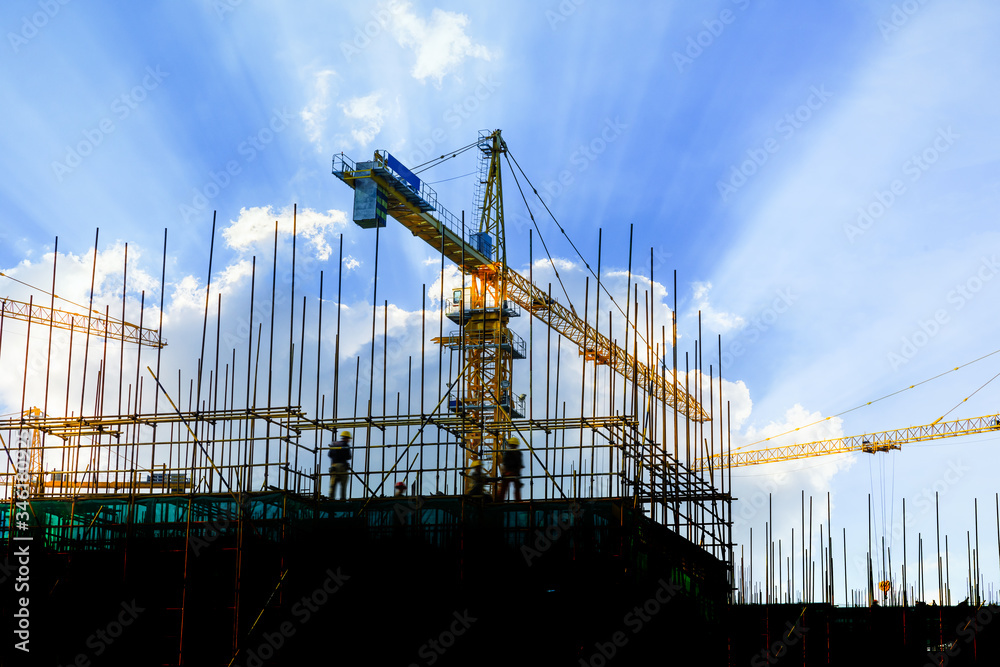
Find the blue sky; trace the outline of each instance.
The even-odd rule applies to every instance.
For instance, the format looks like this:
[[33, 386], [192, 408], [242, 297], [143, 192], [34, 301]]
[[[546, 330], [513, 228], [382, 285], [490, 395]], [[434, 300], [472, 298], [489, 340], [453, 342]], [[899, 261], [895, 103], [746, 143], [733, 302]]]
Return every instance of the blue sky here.
[[[728, 399], [732, 400], [734, 443], [744, 444], [847, 411], [993, 352], [1000, 287], [996, 220], [1000, 194], [1000, 134], [996, 129], [1000, 10], [986, 2], [850, 2], [822, 8], [756, 0], [607, 4], [587, 0], [540, 3], [386, 2], [378, 4], [216, 0], [135, 4], [49, 0], [6, 3], [0, 13], [5, 35], [0, 83], [5, 93], [0, 190], [2, 270], [36, 286], [50, 284], [52, 241], [59, 236], [60, 296], [85, 301], [95, 228], [101, 227], [97, 303], [120, 304], [124, 242], [129, 244], [128, 314], [135, 319], [141, 292], [158, 304], [163, 229], [169, 229], [164, 334], [171, 343], [165, 358], [188, 378], [196, 361], [213, 210], [218, 211], [212, 289], [221, 289], [229, 345], [244, 355], [250, 264], [257, 256], [257, 289], [268, 287], [274, 219], [282, 219], [279, 271], [288, 271], [291, 205], [299, 206], [297, 295], [318, 296], [319, 269], [334, 289], [341, 235], [344, 245], [345, 363], [370, 352], [375, 234], [350, 224], [351, 191], [330, 174], [331, 156], [341, 150], [357, 161], [384, 147], [410, 165], [473, 142], [479, 130], [501, 128], [510, 149], [587, 261], [596, 266], [598, 229], [603, 230], [602, 266], [613, 294], [624, 296], [629, 224], [634, 225], [634, 273], [648, 279], [652, 251], [659, 324], [666, 323], [676, 268], [682, 352], [692, 350], [699, 308], [706, 338], [722, 335]], [[845, 525], [858, 548], [864, 540], [867, 494], [884, 495], [886, 521], [899, 521], [899, 498], [941, 491], [944, 524], [957, 544], [972, 525], [972, 499], [979, 496], [986, 543], [997, 537], [991, 521], [996, 437], [976, 436], [907, 448], [881, 460], [852, 456], [737, 471], [736, 494], [748, 500], [774, 490], [778, 521], [797, 526], [799, 491], [833, 497], [835, 538]], [[790, 442], [908, 426], [998, 411], [994, 384], [961, 403], [998, 372], [998, 355], [790, 436]], [[389, 334], [402, 357], [418, 349], [422, 283], [431, 309], [442, 278], [434, 251], [393, 224], [381, 232], [377, 306], [389, 302]], [[448, 210], [471, 214], [474, 162], [467, 154], [423, 174]], [[586, 270], [556, 225], [535, 205], [532, 211], [579, 311]], [[527, 219], [512, 179], [505, 175], [508, 259], [516, 269], [528, 271]], [[922, 512], [908, 527], [908, 548], [933, 530], [933, 513]], [[736, 534], [763, 533], [763, 514], [745, 509]], [[552, 279], [535, 242], [536, 283]], [[20, 387], [0, 391], [5, 406], [19, 405]], [[998, 563], [984, 554], [984, 572], [997, 582]], [[27, 299], [27, 290], [9, 282], [9, 296]], [[851, 572], [851, 586], [861, 588], [861, 570]]]

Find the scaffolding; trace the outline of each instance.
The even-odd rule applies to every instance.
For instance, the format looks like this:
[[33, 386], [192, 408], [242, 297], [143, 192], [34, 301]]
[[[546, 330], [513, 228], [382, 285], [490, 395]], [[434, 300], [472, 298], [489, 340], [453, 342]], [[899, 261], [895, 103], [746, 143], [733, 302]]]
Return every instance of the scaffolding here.
[[[335, 300], [325, 300], [322, 272], [315, 297], [297, 299], [292, 278], [289, 316], [255, 310], [258, 265], [254, 259], [249, 303], [231, 306], [247, 312], [248, 332], [228, 353], [222, 349], [222, 295], [212, 293], [210, 249], [201, 350], [195, 350], [198, 373], [186, 379], [161, 368], [162, 320], [153, 340], [140, 328], [110, 330], [101, 320], [99, 356], [89, 342], [99, 332], [70, 313], [65, 328], [34, 314], [26, 323], [0, 307], [0, 362], [9, 368], [23, 367], [21, 412], [0, 422], [0, 437], [7, 454], [0, 485], [6, 505], [2, 537], [10, 554], [19, 536], [31, 535], [57, 561], [77, 554], [127, 550], [166, 554], [156, 567], [177, 568], [162, 584], [177, 587], [161, 601], [171, 628], [171, 664], [186, 664], [184, 641], [193, 634], [190, 556], [205, 544], [225, 544], [218, 568], [232, 573], [232, 586], [220, 592], [232, 621], [230, 653], [246, 646], [254, 614], [286, 604], [280, 593], [271, 601], [241, 597], [249, 544], [270, 544], [264, 578], [279, 590], [287, 571], [292, 527], [336, 520], [363, 526], [367, 535], [393, 529], [388, 490], [402, 482], [410, 496], [421, 499], [420, 534], [445, 549], [466, 548], [453, 534], [473, 516], [488, 515], [522, 536], [500, 540], [512, 546], [568, 503], [586, 504], [590, 526], [615, 524], [620, 559], [625, 538], [675, 544], [686, 556], [680, 570], [722, 602], [732, 591], [732, 517], [727, 468], [693, 471], [694, 459], [728, 451], [728, 436], [707, 419], [691, 420], [666, 399], [680, 391], [660, 357], [667, 344], [642, 352], [634, 335], [629, 363], [642, 357], [655, 374], [637, 383], [610, 375], [616, 359], [588, 368], [598, 352], [583, 355], [577, 406], [560, 393], [559, 339], [550, 328], [541, 339], [532, 328], [524, 338], [506, 327], [519, 308], [499, 295], [491, 307], [504, 322], [498, 333], [463, 326], [483, 313], [468, 313], [461, 293], [449, 307], [442, 297], [436, 323], [425, 307], [421, 312], [421, 331], [444, 330], [446, 318], [463, 328], [438, 338], [442, 345], [428, 352], [422, 339], [420, 358], [389, 360], [388, 325], [377, 328], [379, 309], [373, 308], [370, 355], [346, 360], [341, 353], [341, 274]], [[511, 434], [526, 445], [524, 505], [497, 503], [490, 509], [463, 494], [468, 452], [487, 443], [503, 442]], [[547, 349], [544, 371], [515, 387], [508, 367], [488, 407], [503, 410], [510, 418], [499, 422], [479, 404], [490, 388], [470, 392], [458, 370], [468, 357], [490, 348], [535, 364], [533, 350]], [[333, 440], [342, 429], [355, 435], [347, 501], [332, 502], [324, 494], [330, 479], [325, 457]], [[721, 380], [701, 372], [701, 341], [684, 395], [697, 397], [711, 417], [724, 411]], [[287, 370], [272, 363], [276, 321], [287, 330]], [[407, 363], [408, 381], [390, 394], [387, 367]], [[275, 304], [278, 250], [276, 225], [270, 290]], [[41, 345], [46, 351], [44, 372], [28, 364]], [[20, 347], [9, 334], [16, 325], [30, 327]], [[605, 406], [596, 401], [599, 379], [608, 392]], [[22, 524], [14, 519], [24, 502], [30, 518]], [[306, 364], [306, 326], [315, 328]], [[323, 311], [336, 302], [336, 325]], [[67, 387], [61, 401], [49, 398], [59, 386]], [[495, 498], [499, 484], [493, 478], [485, 490]], [[320, 391], [325, 378], [331, 378], [332, 396]], [[294, 233], [290, 275], [296, 273]], [[123, 582], [130, 561], [122, 555]], [[166, 233], [162, 276], [166, 276]]]

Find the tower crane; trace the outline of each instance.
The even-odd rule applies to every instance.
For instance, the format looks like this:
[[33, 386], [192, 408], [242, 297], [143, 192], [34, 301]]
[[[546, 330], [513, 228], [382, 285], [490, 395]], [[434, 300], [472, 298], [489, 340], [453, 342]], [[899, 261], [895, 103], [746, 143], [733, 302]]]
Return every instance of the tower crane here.
[[656, 372], [619, 346], [508, 265], [505, 240], [501, 170], [501, 159], [508, 150], [499, 130], [481, 133], [476, 145], [481, 152], [479, 219], [473, 228], [438, 204], [436, 192], [392, 155], [382, 149], [375, 152], [372, 160], [356, 163], [341, 153], [333, 157], [333, 175], [354, 189], [354, 222], [363, 228], [384, 227], [389, 215], [454, 263], [472, 280], [470, 286], [455, 291], [445, 315], [461, 328], [451, 334], [434, 339], [438, 344], [465, 351], [466, 363], [461, 391], [449, 404], [450, 410], [464, 415], [469, 428], [461, 432], [467, 463], [483, 454], [496, 470], [503, 447], [511, 431], [510, 418], [523, 416], [523, 399], [514, 398], [512, 360], [526, 358], [525, 342], [507, 326], [510, 320], [525, 311], [574, 343], [587, 360], [606, 366], [695, 422], [709, 421], [709, 416], [694, 398], [681, 389], [670, 371]]
[[982, 433], [1000, 431], [1000, 413], [973, 418], [948, 421], [937, 421], [931, 424], [859, 435], [733, 453], [729, 455], [719, 455], [699, 459], [694, 462], [693, 468], [697, 470], [708, 469], [710, 462], [713, 469], [721, 465], [739, 467], [794, 460], [841, 453], [860, 452], [872, 454], [900, 449], [905, 444]]

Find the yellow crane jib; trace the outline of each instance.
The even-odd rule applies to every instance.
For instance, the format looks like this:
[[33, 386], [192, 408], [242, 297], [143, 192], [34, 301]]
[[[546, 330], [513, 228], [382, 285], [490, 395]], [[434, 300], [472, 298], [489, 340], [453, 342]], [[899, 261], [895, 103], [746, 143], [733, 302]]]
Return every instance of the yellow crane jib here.
[[49, 308], [35, 303], [28, 303], [6, 298], [0, 298], [0, 308], [4, 317], [43, 325], [79, 333], [88, 333], [92, 335], [150, 347], [162, 348], [167, 344], [157, 331], [95, 313], [85, 314]]
[[983, 433], [1000, 429], [1000, 413], [973, 418], [948, 421], [937, 421], [931, 424], [859, 435], [733, 453], [731, 456], [717, 455], [695, 461], [693, 468], [702, 471], [710, 466], [715, 470], [724, 465], [738, 467], [771, 463], [842, 453], [859, 452], [872, 454], [900, 449], [903, 444]]

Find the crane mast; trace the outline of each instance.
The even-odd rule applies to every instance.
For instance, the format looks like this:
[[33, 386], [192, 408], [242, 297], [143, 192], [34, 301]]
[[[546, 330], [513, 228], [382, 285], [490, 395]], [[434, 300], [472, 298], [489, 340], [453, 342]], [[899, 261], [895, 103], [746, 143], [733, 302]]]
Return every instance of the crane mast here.
[[479, 457], [492, 477], [498, 475], [500, 458], [511, 429], [511, 417], [523, 417], [523, 411], [517, 409], [513, 391], [513, 360], [526, 358], [523, 341], [508, 327], [510, 318], [521, 315], [517, 306], [507, 298], [506, 259], [500, 160], [505, 148], [498, 130], [480, 138], [478, 145], [486, 168], [485, 190], [477, 232], [471, 235], [472, 245], [490, 261], [468, 272], [472, 284], [457, 291], [445, 315], [461, 328], [433, 341], [463, 354], [465, 371], [454, 398], [449, 401], [450, 410], [466, 417], [462, 438], [467, 462]]

